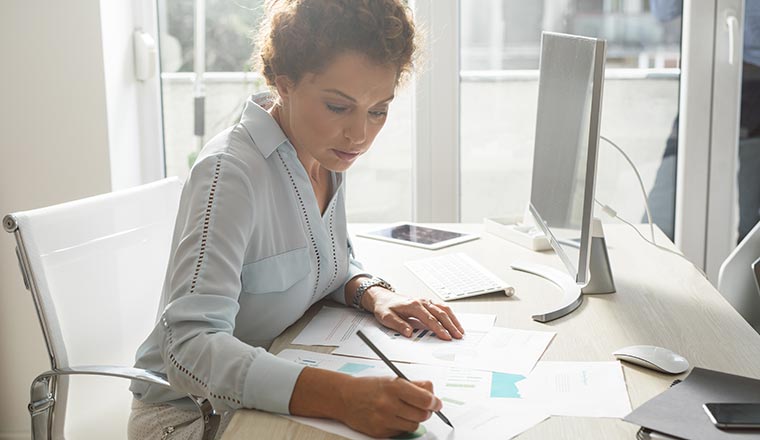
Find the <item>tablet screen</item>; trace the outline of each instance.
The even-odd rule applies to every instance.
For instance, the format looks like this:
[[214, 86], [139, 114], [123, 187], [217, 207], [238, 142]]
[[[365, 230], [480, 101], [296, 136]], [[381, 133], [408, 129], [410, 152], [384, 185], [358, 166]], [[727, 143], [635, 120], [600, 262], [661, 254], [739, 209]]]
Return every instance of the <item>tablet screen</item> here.
[[471, 240], [476, 239], [477, 235], [436, 228], [410, 223], [398, 223], [380, 229], [358, 234], [359, 236], [429, 249], [434, 250]]
[[461, 237], [465, 235], [461, 233], [436, 229], [408, 224], [400, 225], [372, 232], [369, 234], [376, 235], [394, 239], [429, 245]]

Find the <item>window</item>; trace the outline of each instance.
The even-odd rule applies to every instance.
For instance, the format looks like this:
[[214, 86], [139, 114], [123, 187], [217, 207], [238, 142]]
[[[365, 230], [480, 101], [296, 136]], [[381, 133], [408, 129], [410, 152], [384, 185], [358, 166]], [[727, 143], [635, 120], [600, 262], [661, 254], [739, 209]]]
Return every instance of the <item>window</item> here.
[[[246, 101], [251, 94], [266, 90], [266, 84], [261, 76], [251, 71], [249, 63], [252, 49], [251, 38], [263, 14], [263, 0], [205, 0], [205, 10], [200, 12], [205, 16], [205, 64], [201, 78], [205, 103], [203, 135], [195, 136], [194, 101], [198, 85], [194, 68], [196, 0], [158, 0], [160, 36], [161, 73], [166, 173], [184, 179], [202, 146], [217, 133], [236, 123], [239, 119]], [[347, 174], [347, 210], [350, 221], [384, 222], [410, 218], [411, 213], [412, 89], [411, 84], [406, 84], [399, 89], [395, 100], [390, 109], [388, 121], [370, 150]]]
[[[434, 8], [455, 9], [460, 31], [459, 74], [459, 122], [459, 158], [446, 158], [451, 150], [427, 146], [431, 158], [459, 163], [461, 221], [480, 222], [483, 217], [521, 214], [529, 199], [541, 29], [604, 38], [608, 41], [607, 76], [604, 95], [602, 133], [626, 150], [641, 171], [657, 224], [672, 237], [675, 202], [675, 160], [680, 71], [681, 17], [651, 9], [654, 3], [680, 5], [680, 0], [549, 0], [530, 2], [515, 0], [469, 0], [457, 2], [451, 0], [417, 8], [418, 18]], [[195, 136], [193, 100], [199, 89], [194, 71], [194, 34], [195, 0], [158, 0], [167, 175], [185, 176], [202, 145], [213, 135], [236, 122], [249, 95], [265, 89], [264, 80], [249, 70], [250, 36], [261, 18], [263, 0], [205, 0], [205, 73], [201, 75], [205, 100], [203, 136]], [[431, 202], [427, 200], [413, 200], [413, 182], [422, 165], [413, 166], [416, 121], [426, 110], [426, 102], [415, 102], [415, 83], [402, 85], [391, 108], [388, 121], [370, 151], [347, 172], [347, 208], [350, 221], [382, 222], [412, 219], [413, 206]], [[600, 149], [600, 170], [597, 182], [597, 199], [616, 208], [622, 217], [635, 222], [643, 220], [643, 200], [636, 178], [620, 154], [604, 143]], [[458, 122], [432, 118], [430, 130]], [[433, 63], [429, 70], [445, 68], [449, 64]]]
[[[660, 183], [650, 199], [656, 222], [664, 231], [672, 231], [675, 206], [675, 139], [679, 97], [681, 25], [678, 16], [657, 16], [646, 1], [554, 0], [527, 2], [516, 0], [468, 0], [460, 3], [461, 91], [461, 163], [462, 221], [479, 222], [485, 217], [523, 214], [529, 200], [537, 95], [541, 30], [590, 36], [607, 39], [608, 47], [601, 133], [622, 147], [639, 168], [647, 191], [651, 192], [657, 178]], [[600, 149], [596, 199], [614, 207], [622, 218], [639, 223], [644, 213], [643, 199], [637, 179], [622, 156], [603, 141]]]
[[[238, 121], [245, 102], [250, 94], [263, 90], [265, 85], [263, 79], [251, 72], [248, 63], [251, 53], [250, 32], [259, 21], [262, 13], [263, 0], [207, 0], [203, 2], [192, 0], [158, 0], [164, 140], [167, 175], [185, 178], [202, 145], [217, 133]], [[205, 97], [204, 126], [203, 135], [195, 136], [194, 101], [197, 86], [194, 68], [195, 3], [205, 3], [205, 60], [204, 72], [201, 76]]]

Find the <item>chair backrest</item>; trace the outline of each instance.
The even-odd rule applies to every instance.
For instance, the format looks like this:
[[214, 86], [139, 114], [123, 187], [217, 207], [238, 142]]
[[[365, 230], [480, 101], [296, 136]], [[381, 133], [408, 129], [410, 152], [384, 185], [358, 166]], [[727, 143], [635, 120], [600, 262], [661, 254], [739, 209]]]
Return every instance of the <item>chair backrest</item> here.
[[[6, 229], [14, 232], [25, 281], [30, 285], [51, 358], [52, 368], [83, 365], [133, 365], [136, 349], [153, 328], [169, 255], [175, 218], [177, 212], [182, 184], [174, 177], [134, 188], [29, 211], [11, 214], [4, 221]], [[63, 378], [57, 384], [55, 422], [61, 433], [68, 391], [68, 380]], [[98, 407], [88, 400], [86, 394], [82, 396], [91, 424]], [[73, 418], [79, 410], [72, 400], [69, 404]], [[118, 385], [127, 400], [126, 383]]]
[[722, 264], [719, 272], [718, 285], [718, 290], [758, 333], [760, 333], [760, 295], [751, 264], [760, 257], [760, 221], [751, 230]]

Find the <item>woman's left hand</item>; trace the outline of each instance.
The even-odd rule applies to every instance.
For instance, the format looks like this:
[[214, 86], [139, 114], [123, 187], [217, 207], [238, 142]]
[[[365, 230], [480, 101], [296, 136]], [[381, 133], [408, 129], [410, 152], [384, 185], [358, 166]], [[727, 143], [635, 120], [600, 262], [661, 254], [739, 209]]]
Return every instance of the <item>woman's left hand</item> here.
[[420, 298], [409, 298], [375, 285], [366, 292], [371, 297], [372, 307], [368, 309], [372, 311], [376, 319], [385, 326], [394, 330], [407, 337], [412, 336], [413, 328], [421, 326], [435, 333], [442, 340], [461, 339], [464, 333], [464, 329], [449, 306], [426, 299]]

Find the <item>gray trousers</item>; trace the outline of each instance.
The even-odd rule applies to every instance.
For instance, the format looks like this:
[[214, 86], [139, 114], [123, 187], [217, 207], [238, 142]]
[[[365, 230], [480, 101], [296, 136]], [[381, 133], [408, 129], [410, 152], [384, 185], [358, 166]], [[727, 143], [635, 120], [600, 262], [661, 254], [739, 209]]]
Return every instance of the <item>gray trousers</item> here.
[[[199, 412], [179, 409], [170, 404], [153, 404], [145, 403], [133, 398], [128, 426], [128, 440], [201, 440], [203, 425]], [[215, 439], [220, 439], [234, 412], [230, 411], [221, 415], [221, 421]]]

